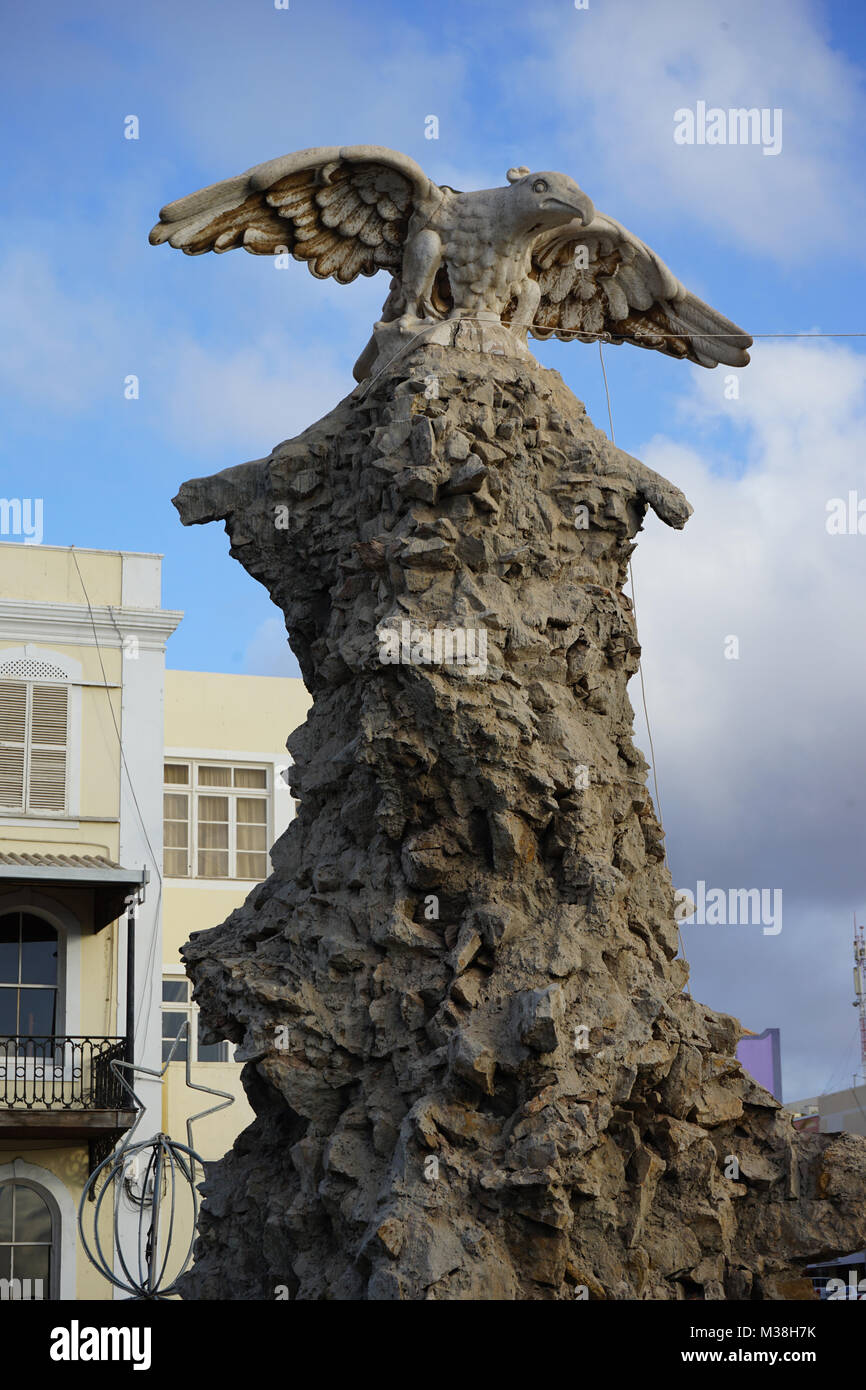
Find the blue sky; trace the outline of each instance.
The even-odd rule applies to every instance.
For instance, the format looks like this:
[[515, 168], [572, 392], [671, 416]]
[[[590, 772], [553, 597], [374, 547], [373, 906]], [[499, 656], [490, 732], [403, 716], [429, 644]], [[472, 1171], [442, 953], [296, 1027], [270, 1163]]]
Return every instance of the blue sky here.
[[[144, 5], [47, 3], [7, 10], [3, 20], [4, 230], [0, 251], [3, 495], [44, 498], [45, 543], [164, 552], [164, 603], [187, 613], [167, 654], [171, 667], [297, 674], [266, 593], [229, 558], [221, 527], [182, 529], [170, 500], [183, 480], [260, 456], [322, 415], [352, 388], [351, 367], [388, 290], [385, 276], [344, 287], [240, 253], [192, 258], [147, 243], [161, 204], [284, 152], [318, 144], [381, 143], [409, 152], [436, 180], [464, 188], [499, 185], [513, 163], [572, 174], [598, 205], [649, 243], [687, 286], [754, 333], [864, 332], [864, 17], [858, 6], [786, 0], [718, 4], [681, 0], [519, 4], [506, 0], [420, 5], [299, 0], [278, 11], [270, 0], [150, 0]], [[776, 938], [752, 928], [683, 928], [696, 997], [740, 1015], [754, 1029], [781, 1023], [788, 1097], [850, 1082], [857, 1058], [848, 961], [850, 911], [866, 907], [864, 872], [864, 536], [826, 534], [826, 501], [866, 485], [866, 340], [758, 340], [735, 401], [724, 398], [724, 370], [708, 372], [625, 347], [606, 350], [617, 442], [683, 487], [697, 511], [681, 537], [649, 520], [634, 567], [662, 804], [675, 883], [783, 887], [785, 926]], [[782, 109], [783, 145], [777, 157], [752, 146], [676, 146], [673, 112], [697, 104]], [[536, 356], [561, 373], [600, 427], [608, 420], [595, 348], [536, 343]], [[727, 634], [742, 642], [737, 662], [720, 655]], [[139, 377], [140, 399], [124, 400], [126, 375]], [[139, 117], [139, 140], [124, 139], [126, 116]], [[425, 117], [438, 116], [439, 139], [425, 139]]]

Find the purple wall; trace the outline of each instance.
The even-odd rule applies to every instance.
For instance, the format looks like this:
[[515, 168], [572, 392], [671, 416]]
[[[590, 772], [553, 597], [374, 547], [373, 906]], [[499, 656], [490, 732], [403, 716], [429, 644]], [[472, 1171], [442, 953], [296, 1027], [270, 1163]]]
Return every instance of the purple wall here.
[[758, 1035], [742, 1039], [736, 1048], [736, 1055], [746, 1071], [763, 1087], [781, 1101], [782, 1097], [782, 1089], [780, 1043], [780, 1031], [776, 1028], [770, 1028]]

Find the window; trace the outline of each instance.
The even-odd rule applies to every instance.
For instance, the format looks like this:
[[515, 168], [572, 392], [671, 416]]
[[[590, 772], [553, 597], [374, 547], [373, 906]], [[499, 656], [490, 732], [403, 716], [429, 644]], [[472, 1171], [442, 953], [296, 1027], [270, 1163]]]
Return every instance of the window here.
[[164, 817], [164, 870], [167, 877], [189, 877], [262, 880], [268, 876], [269, 810], [270, 772], [267, 767], [191, 762], [171, 762], [165, 764]]
[[189, 1024], [182, 1040], [177, 1044], [171, 1060], [185, 1062], [191, 1035], [193, 1050], [191, 1061], [196, 1062], [229, 1062], [229, 1043], [223, 1040], [213, 1044], [203, 1044], [198, 1037], [198, 1009], [191, 999], [191, 984], [185, 977], [170, 976], [163, 979], [162, 1061], [166, 1062], [184, 1023]]
[[2, 679], [0, 683], [0, 808], [21, 812], [64, 812], [67, 804], [67, 762], [69, 707], [69, 691], [67, 686], [40, 682]]
[[55, 1035], [57, 1025], [59, 940], [57, 931], [45, 919], [19, 910], [0, 916], [0, 1037], [44, 1037]]
[[12, 1285], [2, 1283], [3, 1295], [15, 1298], [43, 1299], [51, 1297], [51, 1283], [54, 1270], [54, 1243], [57, 1225], [48, 1202], [42, 1192], [32, 1184], [17, 1181], [0, 1184], [0, 1281], [17, 1281]]

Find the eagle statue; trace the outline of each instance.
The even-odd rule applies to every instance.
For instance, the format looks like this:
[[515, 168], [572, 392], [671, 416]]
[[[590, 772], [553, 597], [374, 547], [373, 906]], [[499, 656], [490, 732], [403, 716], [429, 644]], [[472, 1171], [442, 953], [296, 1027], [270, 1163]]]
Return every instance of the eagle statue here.
[[190, 255], [242, 248], [255, 255], [292, 256], [307, 263], [312, 275], [345, 283], [385, 270], [392, 274], [391, 288], [372, 338], [353, 369], [356, 380], [363, 381], [410, 342], [438, 342], [502, 354], [527, 355], [526, 337], [635, 344], [708, 367], [747, 365], [752, 337], [687, 290], [649, 247], [612, 218], [600, 213], [572, 178], [557, 172], [511, 168], [504, 187], [464, 193], [433, 183], [413, 159], [383, 146], [312, 148], [274, 159], [166, 205], [150, 235], [151, 244], [166, 242]]

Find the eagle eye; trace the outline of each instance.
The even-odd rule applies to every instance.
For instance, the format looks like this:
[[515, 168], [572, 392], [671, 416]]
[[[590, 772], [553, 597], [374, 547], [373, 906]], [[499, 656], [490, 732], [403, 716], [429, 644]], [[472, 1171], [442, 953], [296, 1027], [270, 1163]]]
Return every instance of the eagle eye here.
[[548, 183], [543, 179], [538, 179], [533, 184], [533, 191], [539, 195], [548, 191]]

